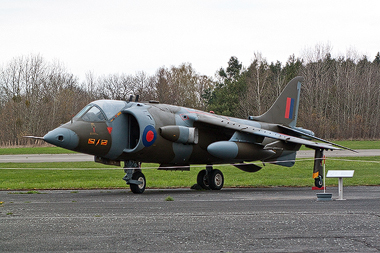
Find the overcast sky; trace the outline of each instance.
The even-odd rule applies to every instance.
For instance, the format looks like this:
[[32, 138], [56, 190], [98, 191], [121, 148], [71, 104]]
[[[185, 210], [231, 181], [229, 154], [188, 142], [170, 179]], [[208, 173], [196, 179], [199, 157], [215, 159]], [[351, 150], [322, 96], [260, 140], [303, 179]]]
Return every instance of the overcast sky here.
[[0, 66], [6, 64], [15, 57], [39, 54], [48, 62], [58, 60], [72, 73], [84, 81], [85, 73], [91, 71], [97, 76], [118, 73], [134, 74], [138, 71], [144, 71], [151, 75], [160, 67], [176, 66], [185, 62], [190, 63], [198, 73], [211, 76], [221, 67], [226, 67], [230, 56], [236, 56], [246, 67], [251, 63], [255, 52], [259, 52], [270, 62], [278, 60], [285, 63], [290, 55], [301, 57], [306, 48], [313, 48], [318, 44], [329, 44], [333, 49], [333, 56], [345, 55], [348, 50], [355, 49], [361, 55], [366, 54], [371, 61], [380, 49], [380, 1], [376, 0], [341, 1], [331, 0], [308, 1], [304, 0], [259, 0], [233, 0], [229, 1], [217, 0], [169, 0], [146, 0], [124, 1], [108, 0], [101, 1], [89, 0], [2, 0], [0, 4]]

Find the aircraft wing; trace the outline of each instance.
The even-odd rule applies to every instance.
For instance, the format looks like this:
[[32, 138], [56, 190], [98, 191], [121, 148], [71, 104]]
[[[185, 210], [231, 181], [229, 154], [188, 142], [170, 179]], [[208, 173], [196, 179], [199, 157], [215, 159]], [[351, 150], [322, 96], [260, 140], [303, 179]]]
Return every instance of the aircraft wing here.
[[284, 141], [285, 143], [289, 143], [287, 142], [303, 145], [313, 149], [338, 150], [342, 149], [342, 146], [326, 141], [327, 143], [316, 142], [289, 135], [283, 134], [268, 130], [259, 128], [229, 120], [227, 117], [217, 117], [212, 115], [204, 114], [200, 115], [198, 114], [195, 120], [200, 123], [211, 125], [251, 134], [258, 136], [270, 138], [277, 140]]
[[305, 136], [305, 137], [320, 141], [327, 143], [340, 148], [343, 149], [350, 150], [350, 151], [358, 153], [358, 152], [354, 150], [343, 146], [329, 141], [323, 139], [306, 133], [290, 127], [282, 125], [277, 125], [281, 128], [294, 133], [301, 136]]

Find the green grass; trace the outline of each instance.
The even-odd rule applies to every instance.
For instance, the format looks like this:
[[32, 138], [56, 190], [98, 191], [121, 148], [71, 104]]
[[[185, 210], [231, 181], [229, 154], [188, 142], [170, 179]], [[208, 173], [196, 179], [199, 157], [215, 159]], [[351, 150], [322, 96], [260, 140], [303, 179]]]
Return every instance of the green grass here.
[[[121, 167], [109, 166], [93, 162], [67, 162], [65, 163], [0, 163], [0, 190], [24, 190], [47, 189], [84, 189], [107, 188], [129, 188], [122, 179], [124, 172]], [[295, 166], [289, 168], [268, 164], [261, 170], [256, 173], [246, 173], [230, 165], [214, 166], [223, 172], [225, 177], [225, 187], [237, 187], [304, 186], [313, 186], [312, 172], [313, 161], [309, 159], [298, 159]], [[380, 157], [368, 157], [356, 158], [329, 158], [326, 163], [326, 170], [355, 170], [354, 177], [345, 179], [344, 185], [380, 185]], [[157, 171], [157, 164], [143, 164], [144, 171], [147, 181], [147, 188], [191, 187], [196, 181], [197, 173], [205, 167], [193, 166], [191, 170], [182, 172], [172, 171]], [[0, 149], [0, 155], [11, 154], [49, 154], [74, 153], [58, 147], [33, 147], [31, 148], [10, 148]], [[355, 149], [375, 149], [380, 148], [380, 141], [337, 141], [338, 144]], [[338, 180], [329, 178], [325, 180], [327, 186], [334, 186], [338, 185]]]
[[336, 143], [341, 145], [347, 147], [354, 149], [380, 149], [380, 140], [359, 141], [354, 140], [350, 140], [346, 141], [337, 141]]
[[165, 198], [165, 201], [174, 201], [174, 198], [170, 196], [169, 196]]
[[12, 193], [12, 192], [8, 194], [44, 194], [43, 193], [36, 191], [28, 191], [26, 192], [14, 192]]
[[[53, 154], [72, 153], [76, 153], [76, 152], [57, 147], [21, 147], [19, 148], [0, 148], [0, 155], [26, 154]], [[334, 142], [341, 145], [348, 147], [352, 149], [380, 149], [380, 140], [376, 140], [372, 141], [332, 141]], [[303, 147], [302, 149], [308, 149]]]
[[[380, 140], [374, 140], [358, 141], [354, 140], [338, 141], [328, 140], [330, 141], [337, 144], [350, 148], [355, 150], [358, 149], [380, 149]], [[304, 147], [306, 146], [302, 146], [301, 150], [309, 150], [311, 149]]]
[[[25, 164], [1, 164], [0, 190], [25, 190], [48, 189], [86, 189], [109, 188], [129, 188], [122, 179], [124, 172], [122, 168], [102, 165], [92, 162], [84, 162], [80, 163], [47, 163]], [[225, 182], [224, 187], [260, 187], [283, 186], [287, 187], [302, 186], [312, 187], [314, 182], [312, 175], [313, 161], [309, 159], [301, 159], [296, 161], [296, 165], [290, 168], [268, 164], [261, 170], [255, 173], [250, 173], [244, 172], [230, 165], [220, 166], [214, 166], [223, 172], [225, 177]], [[326, 160], [326, 170], [355, 170], [354, 177], [345, 179], [344, 182], [345, 186], [362, 185], [380, 185], [380, 157], [363, 157], [365, 158], [333, 159]], [[154, 164], [144, 164], [143, 171], [147, 180], [147, 188], [157, 188], [190, 187], [196, 183], [197, 173], [204, 167], [194, 167], [189, 171], [160, 171], [153, 169], [158, 167]], [[329, 178], [325, 180], [327, 186], [337, 186], [339, 180], [335, 178]], [[13, 166], [14, 169], [4, 169]]]
[[0, 163], [0, 169], [3, 168], [23, 168], [27, 169], [31, 168], [44, 169], [49, 169], [53, 168], [58, 170], [61, 169], [65, 169], [70, 168], [79, 169], [86, 168], [84, 169], [109, 168], [118, 168], [114, 166], [110, 166], [98, 163], [92, 162], [63, 162], [59, 163], [51, 162], [45, 162], [43, 163]]
[[0, 148], [0, 155], [7, 155], [26, 154], [57, 154], [72, 153], [76, 153], [76, 152], [65, 149], [58, 147], [22, 147], [16, 148], [18, 147], [14, 148]]

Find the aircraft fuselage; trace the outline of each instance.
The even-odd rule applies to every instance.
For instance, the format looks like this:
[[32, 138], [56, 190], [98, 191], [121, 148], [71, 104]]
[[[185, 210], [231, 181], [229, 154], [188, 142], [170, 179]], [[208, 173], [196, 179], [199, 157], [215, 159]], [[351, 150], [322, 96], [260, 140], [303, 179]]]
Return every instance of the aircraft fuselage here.
[[[55, 145], [82, 153], [93, 155], [105, 161], [109, 160], [122, 161], [133, 160], [138, 162], [155, 163], [168, 166], [198, 164], [228, 163], [259, 160], [264, 157], [273, 156], [273, 152], [262, 151], [262, 144], [253, 145], [243, 143], [230, 147], [228, 143], [220, 143], [229, 141], [234, 135], [235, 131], [226, 128], [210, 125], [206, 127], [202, 124], [197, 124], [196, 118], [200, 115], [204, 115], [228, 122], [240, 123], [258, 128], [275, 128], [275, 125], [265, 124], [254, 121], [221, 116], [193, 109], [163, 104], [118, 101], [110, 100], [99, 100], [90, 104], [69, 122], [55, 129], [44, 136], [44, 140]], [[207, 150], [210, 144], [219, 142], [222, 147], [220, 149], [228, 153], [232, 152], [239, 153], [234, 156], [227, 156], [217, 157]], [[116, 104], [114, 111], [106, 112], [102, 109], [109, 104]]]

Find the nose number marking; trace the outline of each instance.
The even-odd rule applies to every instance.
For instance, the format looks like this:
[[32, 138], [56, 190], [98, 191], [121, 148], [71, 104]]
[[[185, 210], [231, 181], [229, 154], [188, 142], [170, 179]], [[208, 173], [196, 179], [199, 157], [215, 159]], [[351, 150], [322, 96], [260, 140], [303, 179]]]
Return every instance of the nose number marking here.
[[90, 145], [94, 145], [96, 146], [100, 144], [102, 146], [107, 146], [108, 144], [108, 140], [100, 139], [97, 140], [92, 138], [89, 138], [88, 140], [88, 144]]

